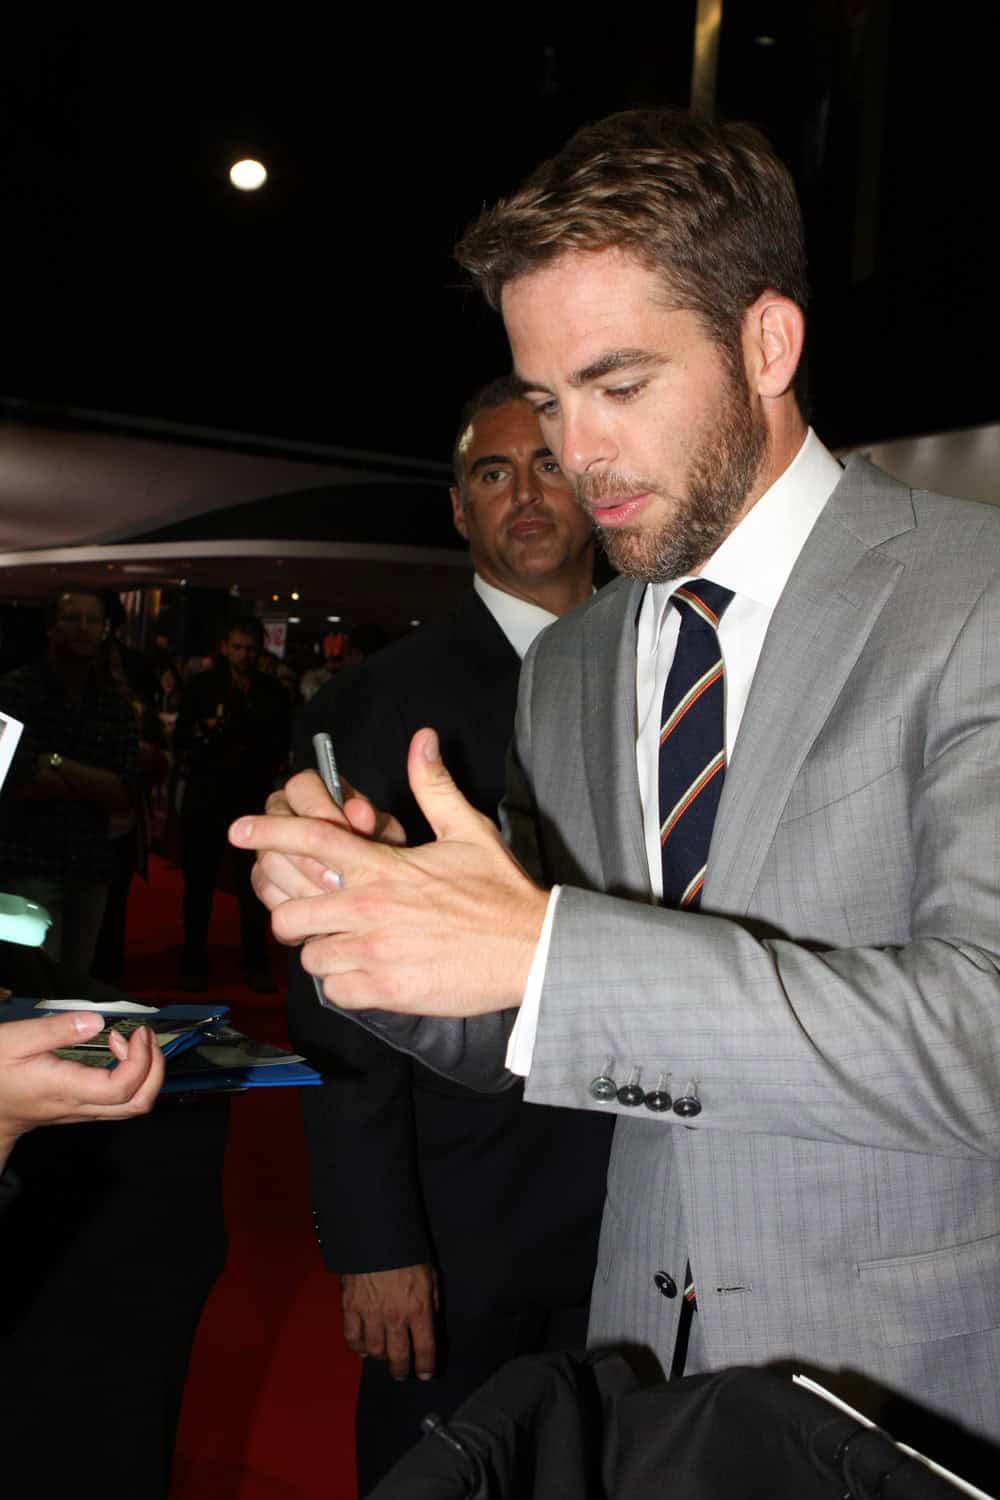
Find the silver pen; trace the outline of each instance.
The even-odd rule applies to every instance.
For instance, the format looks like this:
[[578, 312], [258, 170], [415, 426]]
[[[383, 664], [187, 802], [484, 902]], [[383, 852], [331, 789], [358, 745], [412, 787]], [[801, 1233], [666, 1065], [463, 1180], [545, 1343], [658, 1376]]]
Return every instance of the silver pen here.
[[319, 773], [326, 789], [337, 807], [343, 809], [343, 794], [331, 738], [327, 732], [320, 732], [311, 737]]

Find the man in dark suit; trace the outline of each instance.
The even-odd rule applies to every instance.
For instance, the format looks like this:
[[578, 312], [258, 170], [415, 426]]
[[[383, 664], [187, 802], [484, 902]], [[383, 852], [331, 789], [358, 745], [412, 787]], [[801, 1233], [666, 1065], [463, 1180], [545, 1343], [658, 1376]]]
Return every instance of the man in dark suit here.
[[[345, 1337], [365, 1360], [358, 1409], [359, 1484], [362, 1495], [418, 1436], [420, 1417], [430, 1410], [447, 1413], [509, 1357], [549, 1347], [583, 1345], [610, 1135], [607, 1120], [523, 1104], [521, 1088], [489, 1099], [439, 1077], [319, 1005], [313, 985], [295, 961], [290, 994], [290, 1023], [295, 1044], [324, 1072], [325, 1085], [304, 1097], [318, 1233], [327, 1265], [341, 1274]], [[463, 412], [455, 450], [454, 521], [470, 548], [475, 584], [451, 617], [423, 628], [322, 689], [304, 715], [299, 764], [312, 765], [310, 735], [328, 729], [344, 774], [400, 820], [411, 843], [426, 842], [431, 833], [406, 784], [406, 749], [414, 730], [429, 722], [438, 727], [449, 763], [470, 802], [495, 818], [514, 715], [520, 658], [540, 629], [590, 595], [593, 563], [591, 529], [513, 381], [503, 378], [480, 391]]]

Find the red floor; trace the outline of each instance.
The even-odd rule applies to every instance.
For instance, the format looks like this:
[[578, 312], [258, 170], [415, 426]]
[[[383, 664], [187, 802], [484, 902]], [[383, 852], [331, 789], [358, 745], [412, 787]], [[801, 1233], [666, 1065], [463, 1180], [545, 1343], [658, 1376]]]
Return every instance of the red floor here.
[[[206, 1306], [192, 1355], [178, 1437], [170, 1500], [355, 1500], [352, 1425], [358, 1365], [341, 1340], [337, 1283], [323, 1267], [313, 1236], [297, 1090], [255, 1090], [233, 1098], [224, 1188], [230, 1246], [227, 1266]], [[154, 859], [148, 885], [134, 881], [129, 913], [128, 965], [123, 987], [135, 993], [169, 994], [175, 982], [181, 933], [179, 872]], [[211, 939], [214, 961], [211, 995], [230, 1003], [235, 1024], [248, 1034], [285, 1043], [284, 997], [258, 997], [241, 985], [238, 964], [238, 913], [234, 897], [216, 892]], [[283, 980], [285, 956], [275, 949], [275, 975]]]

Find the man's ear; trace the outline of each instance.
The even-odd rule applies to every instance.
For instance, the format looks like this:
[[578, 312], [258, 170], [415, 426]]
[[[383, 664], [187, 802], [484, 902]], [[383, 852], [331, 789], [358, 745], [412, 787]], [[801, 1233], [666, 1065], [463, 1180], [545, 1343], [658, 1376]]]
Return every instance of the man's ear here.
[[768, 291], [762, 294], [745, 313], [743, 325], [743, 348], [751, 387], [763, 398], [776, 398], [785, 395], [791, 388], [801, 356], [805, 337], [805, 322], [801, 308], [790, 299], [775, 292]]
[[463, 502], [460, 490], [456, 486], [452, 486], [449, 491], [453, 512], [453, 520], [456, 530], [464, 539], [468, 541], [468, 531]]

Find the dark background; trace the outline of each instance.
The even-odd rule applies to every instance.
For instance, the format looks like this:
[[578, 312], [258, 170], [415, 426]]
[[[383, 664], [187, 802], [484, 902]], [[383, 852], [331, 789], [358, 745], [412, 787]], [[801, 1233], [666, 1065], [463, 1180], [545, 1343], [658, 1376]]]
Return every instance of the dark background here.
[[[460, 287], [449, 249], [467, 221], [585, 121], [630, 104], [688, 103], [695, 0], [672, 0], [650, 19], [615, 10], [521, 19], [504, 10], [404, 27], [380, 10], [371, 22], [317, 21], [295, 6], [208, 20], [194, 12], [152, 6], [138, 19], [50, 19], [4, 26], [0, 54], [0, 187], [3, 211], [0, 395], [430, 458], [447, 457], [457, 407], [472, 387], [507, 365], [497, 320]], [[806, 208], [815, 288], [811, 318], [814, 420], [829, 444], [845, 444], [974, 424], [997, 416], [991, 350], [997, 330], [994, 239], [995, 153], [993, 38], [969, 10], [937, 10], [883, 0], [725, 0], [718, 89], [719, 114], [760, 122], [794, 167]], [[271, 178], [259, 194], [237, 194], [227, 181], [229, 163], [244, 153], [263, 158]]]

